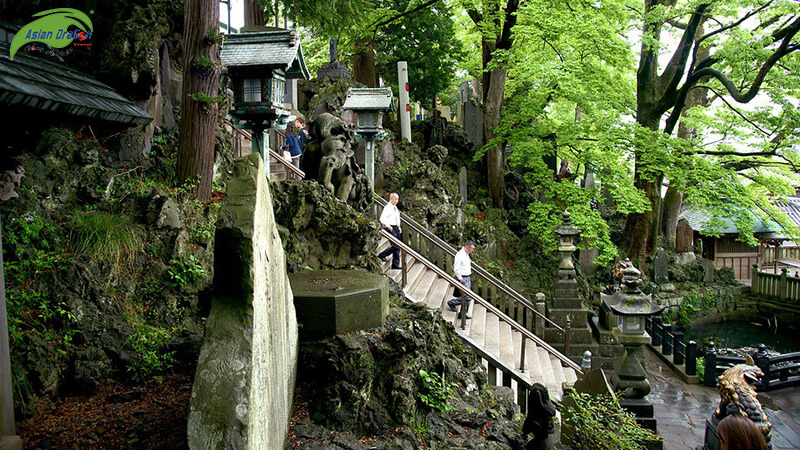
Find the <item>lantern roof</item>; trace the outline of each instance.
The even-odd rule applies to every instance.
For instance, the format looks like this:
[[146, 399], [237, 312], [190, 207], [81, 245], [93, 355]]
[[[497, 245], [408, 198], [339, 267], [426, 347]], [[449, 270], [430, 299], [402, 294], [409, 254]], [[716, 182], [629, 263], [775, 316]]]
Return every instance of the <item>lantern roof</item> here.
[[342, 108], [346, 110], [380, 110], [382, 111], [393, 109], [393, 98], [391, 88], [387, 87], [381, 88], [350, 88]]
[[220, 56], [222, 62], [228, 69], [235, 68], [254, 68], [277, 69], [286, 70], [286, 78], [298, 78], [309, 79], [310, 75], [305, 63], [300, 40], [296, 31], [269, 27], [250, 27], [248, 32], [225, 35]]

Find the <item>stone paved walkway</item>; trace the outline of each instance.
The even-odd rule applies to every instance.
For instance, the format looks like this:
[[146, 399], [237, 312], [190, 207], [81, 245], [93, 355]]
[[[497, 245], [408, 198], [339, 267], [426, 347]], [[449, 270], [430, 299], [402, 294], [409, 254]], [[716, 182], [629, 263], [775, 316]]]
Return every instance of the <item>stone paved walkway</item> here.
[[[648, 349], [645, 352], [645, 365], [648, 372], [652, 390], [648, 398], [654, 405], [654, 410], [658, 423], [658, 432], [664, 438], [664, 450], [693, 450], [698, 446], [702, 445], [705, 431], [705, 420], [709, 417], [720, 401], [716, 389], [695, 385], [686, 384], [679, 378]], [[759, 398], [773, 426], [772, 435], [773, 450], [800, 449], [800, 387], [793, 387], [759, 394]]]

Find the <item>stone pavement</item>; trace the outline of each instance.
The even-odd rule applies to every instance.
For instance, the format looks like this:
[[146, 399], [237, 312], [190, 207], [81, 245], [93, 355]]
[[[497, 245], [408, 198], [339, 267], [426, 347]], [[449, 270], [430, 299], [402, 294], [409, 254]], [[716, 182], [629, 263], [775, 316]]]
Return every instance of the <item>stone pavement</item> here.
[[[664, 440], [664, 450], [692, 450], [703, 444], [705, 429], [705, 420], [711, 416], [719, 401], [719, 396], [716, 389], [685, 383], [679, 378], [648, 349], [645, 349], [645, 364], [652, 390], [647, 399], [654, 404], [654, 412], [658, 422], [658, 431]], [[759, 394], [759, 398], [772, 425], [772, 450], [800, 449], [800, 387], [793, 387]]]

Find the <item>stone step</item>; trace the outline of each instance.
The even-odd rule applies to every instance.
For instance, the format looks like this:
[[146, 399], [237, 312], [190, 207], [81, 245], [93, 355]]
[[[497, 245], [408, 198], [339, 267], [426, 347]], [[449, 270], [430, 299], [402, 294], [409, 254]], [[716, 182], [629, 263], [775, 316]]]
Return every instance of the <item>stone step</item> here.
[[557, 382], [559, 387], [561, 387], [562, 383], [566, 381], [565, 373], [563, 368], [562, 363], [556, 356], [550, 355], [550, 360], [553, 371], [555, 377], [555, 381]]
[[578, 378], [576, 373], [574, 369], [568, 367], [564, 367], [563, 370], [564, 370], [565, 378], [566, 383], [571, 386], [576, 382]]
[[[514, 354], [513, 355], [513, 366], [516, 370], [520, 370], [520, 360], [521, 348], [522, 334], [516, 330], [512, 329], [512, 342]], [[527, 361], [526, 363], [526, 369], [527, 367]]]
[[442, 278], [437, 277], [434, 282], [434, 286], [430, 291], [426, 299], [426, 305], [431, 308], [439, 310], [441, 312], [445, 307], [445, 296], [449, 283]]
[[408, 270], [407, 277], [407, 283], [404, 289], [405, 294], [408, 296], [411, 291], [415, 285], [417, 279], [426, 271], [424, 264], [417, 262]]
[[[487, 313], [485, 308], [482, 305], [476, 304], [471, 305], [471, 311], [472, 319], [466, 321], [469, 327], [469, 331], [468, 335], [476, 342], [481, 345], [484, 343], [486, 330], [485, 323]], [[458, 324], [460, 324], [460, 319], [458, 319]]]
[[518, 368], [518, 363], [514, 363], [515, 357], [515, 351], [511, 325], [500, 319], [499, 326], [499, 355], [502, 361], [506, 362], [509, 366]]
[[426, 270], [423, 276], [422, 275], [416, 286], [412, 291], [411, 297], [424, 302], [427, 304], [429, 292], [433, 289], [434, 283], [437, 279], [437, 275], [434, 271], [430, 270]]
[[[418, 261], [418, 264], [422, 265], [422, 271], [413, 279], [409, 278], [409, 283], [406, 290], [410, 293], [416, 292], [422, 281], [430, 272], [427, 266]], [[424, 300], [424, 296], [418, 295], [414, 297], [419, 301]]]
[[544, 385], [544, 376], [541, 363], [539, 359], [539, 354], [538, 347], [532, 340], [525, 338], [527, 339], [526, 346], [526, 354], [525, 369], [530, 383], [532, 384], [537, 382]]
[[499, 335], [500, 321], [498, 316], [492, 313], [487, 311], [486, 314], [485, 326], [484, 347], [487, 352], [496, 357], [500, 357], [500, 348]]
[[540, 363], [539, 366], [542, 372], [542, 379], [541, 383], [547, 388], [551, 398], [561, 398], [561, 383], [556, 381], [556, 380], [552, 365], [550, 361], [550, 354], [543, 348], [537, 347], [538, 354]]
[[[570, 340], [571, 344], [591, 344], [596, 342], [593, 336], [591, 329], [587, 327], [581, 328], [571, 328]], [[564, 334], [560, 331], [554, 328], [545, 327], [544, 340], [552, 345], [561, 344], [563, 348]]]

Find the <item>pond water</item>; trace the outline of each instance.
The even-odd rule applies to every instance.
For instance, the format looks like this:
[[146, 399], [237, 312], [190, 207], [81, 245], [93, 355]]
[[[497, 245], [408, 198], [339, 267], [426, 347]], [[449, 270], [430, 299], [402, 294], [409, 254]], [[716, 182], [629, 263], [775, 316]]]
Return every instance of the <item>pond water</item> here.
[[[799, 330], [782, 327], [778, 323], [778, 329], [766, 327], [754, 322], [739, 320], [733, 320], [724, 322], [695, 324], [685, 334], [685, 340], [694, 340], [700, 343], [707, 337], [717, 337], [722, 343], [722, 347], [732, 348], [747, 347], [756, 347], [763, 342], [768, 348], [783, 353], [787, 353], [800, 351], [800, 339]], [[698, 353], [702, 350], [698, 349]]]

